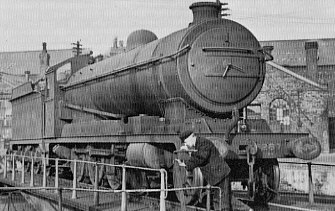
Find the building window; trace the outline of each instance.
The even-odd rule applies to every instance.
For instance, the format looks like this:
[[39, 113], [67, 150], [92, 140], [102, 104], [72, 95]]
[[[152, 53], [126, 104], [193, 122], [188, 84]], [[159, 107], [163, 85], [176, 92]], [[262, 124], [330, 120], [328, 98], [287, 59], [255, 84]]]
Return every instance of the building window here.
[[261, 104], [257, 104], [259, 103], [255, 104], [252, 104], [248, 105], [247, 110], [248, 119], [261, 119]]
[[269, 116], [270, 123], [272, 126], [273, 132], [289, 132], [290, 128], [290, 107], [288, 103], [283, 99], [274, 99], [270, 105]]
[[287, 102], [283, 99], [275, 99], [270, 105], [270, 122], [277, 122], [284, 125], [290, 125], [290, 108]]

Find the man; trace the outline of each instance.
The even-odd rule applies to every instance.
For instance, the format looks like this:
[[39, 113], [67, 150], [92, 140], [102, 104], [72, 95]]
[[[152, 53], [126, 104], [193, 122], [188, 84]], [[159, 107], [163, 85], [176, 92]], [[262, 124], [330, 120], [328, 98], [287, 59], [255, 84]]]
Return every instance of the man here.
[[[201, 137], [197, 137], [192, 130], [188, 130], [180, 133], [179, 137], [185, 145], [180, 148], [183, 149], [193, 149], [195, 150], [192, 154], [189, 160], [186, 160], [185, 163], [177, 159], [180, 166], [184, 166], [188, 171], [192, 171], [195, 167], [200, 167], [202, 173], [205, 180], [212, 186], [217, 186], [221, 188], [221, 192], [222, 196], [221, 201], [221, 206], [224, 211], [228, 211], [232, 210], [231, 202], [231, 198], [230, 183], [228, 175], [230, 171], [230, 168], [213, 143], [209, 140], [205, 138]], [[219, 195], [218, 191], [215, 191], [214, 200], [219, 201]]]

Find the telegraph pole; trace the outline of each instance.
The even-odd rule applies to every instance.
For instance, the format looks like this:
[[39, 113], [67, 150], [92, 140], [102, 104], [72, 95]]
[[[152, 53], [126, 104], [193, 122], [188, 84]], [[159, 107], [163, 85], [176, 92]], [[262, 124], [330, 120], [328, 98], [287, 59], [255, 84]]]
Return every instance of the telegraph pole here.
[[73, 49], [73, 54], [74, 52], [75, 56], [79, 56], [82, 52], [82, 47], [81, 49], [82, 43], [81, 45], [80, 41], [75, 42], [77, 43], [70, 43], [76, 47], [71, 48]]

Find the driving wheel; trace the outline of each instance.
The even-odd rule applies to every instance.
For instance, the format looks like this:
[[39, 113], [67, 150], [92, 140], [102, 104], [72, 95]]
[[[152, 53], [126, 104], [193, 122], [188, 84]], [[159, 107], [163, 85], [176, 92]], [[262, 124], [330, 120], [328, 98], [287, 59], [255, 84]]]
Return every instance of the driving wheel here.
[[79, 161], [76, 162], [76, 169], [74, 169], [74, 163], [72, 162], [70, 163], [70, 167], [73, 174], [74, 174], [74, 171], [76, 171], [76, 178], [77, 182], [81, 182], [84, 178], [84, 173], [85, 165], [87, 165], [83, 162], [80, 162], [80, 160], [83, 160], [85, 159], [85, 155], [83, 154], [81, 154], [77, 155], [72, 149], [71, 154], [71, 159], [74, 160], [79, 160]]
[[[95, 170], [96, 172], [95, 164], [89, 163], [88, 162], [87, 166], [90, 180], [92, 184], [95, 184]], [[102, 180], [105, 174], [105, 166], [103, 165], [98, 165], [98, 184], [99, 186], [102, 182]], [[87, 155], [86, 158], [88, 160], [91, 162], [104, 163], [105, 163], [105, 158], [100, 158], [92, 156]]]
[[[174, 188], [181, 188], [196, 187], [203, 186], [203, 177], [200, 168], [196, 168], [191, 172], [187, 171], [184, 167], [180, 167], [178, 163], [176, 162], [174, 163], [173, 172], [173, 178]], [[192, 205], [196, 203], [199, 200], [202, 189], [193, 189], [191, 190], [176, 191], [176, 195], [178, 199], [180, 202], [185, 201], [185, 204]]]
[[265, 203], [266, 203], [272, 200], [276, 197], [279, 188], [280, 178], [280, 172], [279, 165], [277, 160], [273, 160], [265, 162], [258, 168], [257, 168], [254, 175], [255, 175], [256, 184], [255, 191], [255, 196], [254, 200], [258, 202]]

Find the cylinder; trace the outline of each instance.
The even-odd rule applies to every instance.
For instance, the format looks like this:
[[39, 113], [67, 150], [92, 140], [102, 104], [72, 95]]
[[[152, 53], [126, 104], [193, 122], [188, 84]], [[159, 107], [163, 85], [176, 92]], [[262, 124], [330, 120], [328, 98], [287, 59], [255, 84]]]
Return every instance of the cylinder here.
[[71, 149], [63, 146], [57, 145], [55, 145], [52, 149], [52, 150], [59, 158], [66, 159], [71, 159]]
[[127, 149], [126, 154], [127, 160], [129, 165], [131, 165], [143, 167], [147, 167], [157, 169], [165, 167], [168, 168], [172, 167], [173, 163], [173, 153], [170, 152], [166, 150], [162, 149], [159, 148], [147, 143], [137, 143], [133, 144], [130, 144]]

